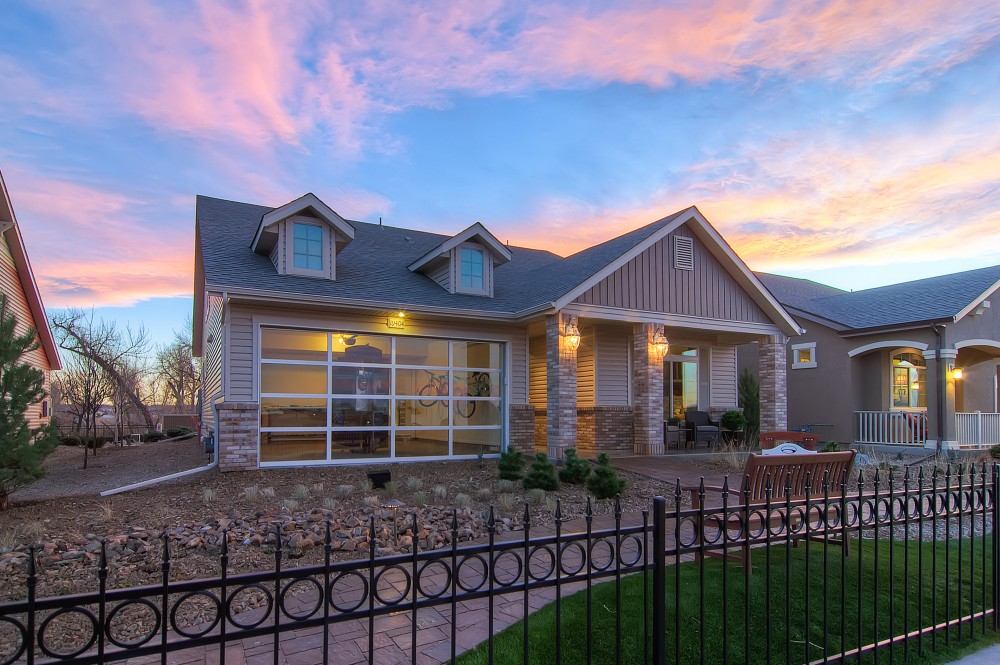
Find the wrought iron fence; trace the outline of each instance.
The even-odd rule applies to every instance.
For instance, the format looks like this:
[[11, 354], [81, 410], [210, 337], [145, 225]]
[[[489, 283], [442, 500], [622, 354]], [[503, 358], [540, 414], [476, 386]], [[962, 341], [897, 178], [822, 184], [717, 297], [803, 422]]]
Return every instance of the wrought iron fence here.
[[[368, 643], [360, 658], [377, 662], [376, 621], [391, 615], [409, 620], [408, 658], [414, 663], [429, 658], [420, 652], [420, 619], [436, 613], [447, 619], [440, 661], [461, 661], [458, 633], [459, 614], [479, 606], [484, 613], [484, 642], [471, 657], [488, 662], [650, 662], [654, 663], [757, 662], [860, 662], [883, 655], [890, 660], [1000, 629], [996, 607], [1000, 589], [996, 498], [1000, 483], [1000, 465], [964, 468], [854, 477], [807, 482], [805, 497], [792, 497], [789, 479], [768, 479], [765, 503], [748, 506], [749, 488], [723, 487], [714, 506], [703, 483], [694, 489], [698, 508], [685, 507], [680, 483], [672, 488], [674, 504], [659, 496], [637, 524], [625, 525], [617, 502], [613, 527], [597, 529], [588, 503], [584, 529], [565, 534], [562, 511], [557, 505], [553, 533], [537, 534], [525, 509], [523, 533], [510, 541], [499, 538], [491, 509], [486, 543], [458, 547], [458, 518], [452, 517], [450, 547], [420, 550], [416, 536], [411, 554], [376, 557], [375, 516], [369, 522], [367, 559], [333, 563], [330, 523], [326, 528], [323, 564], [288, 568], [282, 533], [276, 530], [273, 570], [231, 576], [228, 538], [222, 537], [219, 577], [190, 581], [171, 581], [171, 542], [163, 535], [160, 585], [110, 590], [108, 556], [100, 551], [96, 593], [36, 598], [38, 577], [33, 550], [28, 561], [24, 601], [0, 605], [0, 627], [10, 639], [0, 640], [0, 661], [98, 663], [140, 658], [166, 663], [172, 653], [198, 647], [214, 662], [227, 663], [227, 645], [263, 641], [271, 662], [283, 662], [282, 644], [314, 631], [316, 662], [337, 663], [343, 652], [337, 625], [361, 620]], [[547, 623], [528, 618], [542, 594], [549, 601]], [[503, 630], [511, 612], [527, 620]], [[70, 642], [60, 638], [67, 622], [74, 625]], [[408, 516], [415, 537], [421, 525], [415, 514]]]

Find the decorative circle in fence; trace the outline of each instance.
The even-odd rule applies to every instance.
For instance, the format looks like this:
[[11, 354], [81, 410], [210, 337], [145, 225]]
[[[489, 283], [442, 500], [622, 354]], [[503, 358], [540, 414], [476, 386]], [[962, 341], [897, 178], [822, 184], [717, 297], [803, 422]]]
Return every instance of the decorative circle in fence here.
[[[273, 595], [269, 589], [259, 582], [238, 587], [234, 593], [228, 597], [226, 605], [226, 616], [230, 623], [241, 629], [252, 629], [264, 622], [270, 616], [274, 603]], [[263, 607], [259, 606], [241, 614], [234, 614], [234, 605], [238, 606], [237, 599], [244, 594], [249, 596], [256, 593], [261, 594], [265, 601]], [[256, 620], [245, 622], [238, 621], [236, 617], [242, 615], [254, 615], [261, 614]]]
[[[170, 624], [174, 631], [181, 635], [192, 639], [200, 637], [211, 631], [220, 621], [221, 609], [221, 604], [219, 600], [214, 594], [207, 591], [195, 591], [184, 594], [172, 604], [170, 615]], [[195, 613], [198, 619], [197, 599], [207, 599], [212, 611], [212, 618], [210, 622], [199, 621], [196, 625], [202, 626], [202, 630], [194, 631], [189, 631], [178, 623], [177, 616], [186, 602], [193, 606], [186, 611]]]
[[[457, 576], [457, 584], [459, 588], [466, 592], [475, 592], [482, 588], [487, 582], [488, 568], [487, 562], [483, 556], [479, 554], [474, 554], [466, 556], [459, 560], [454, 574]], [[467, 577], [462, 576], [462, 571], [470, 562], [474, 562], [480, 569], [471, 573], [474, 581], [478, 576], [478, 581], [474, 584], [470, 584]]]
[[[278, 599], [278, 607], [285, 616], [294, 621], [304, 621], [316, 614], [323, 607], [323, 585], [313, 577], [303, 577], [290, 581], [281, 588]], [[314, 590], [315, 594], [314, 600], [301, 611], [297, 612], [291, 611], [289, 607], [289, 602], [298, 603], [305, 601], [305, 595]]]
[[[416, 582], [418, 592], [426, 598], [431, 599], [439, 598], [451, 588], [452, 576], [452, 571], [446, 562], [440, 559], [436, 559], [424, 563], [421, 567], [418, 568]], [[444, 578], [440, 582], [436, 588], [429, 585], [435, 584], [433, 569], [435, 566], [440, 567], [443, 572]]]
[[[379, 603], [385, 606], [392, 606], [397, 605], [407, 598], [410, 592], [412, 584], [410, 573], [400, 564], [393, 564], [382, 569], [376, 574], [372, 585], [375, 598]], [[387, 598], [383, 596], [383, 591], [388, 592], [390, 589], [399, 595]], [[396, 584], [402, 580], [402, 591]]]
[[[27, 642], [27, 631], [25, 627], [21, 622], [6, 616], [0, 616], [0, 637], [11, 630], [17, 635], [16, 642], [9, 639], [4, 639], [3, 644], [13, 652], [6, 660], [0, 661], [0, 665], [10, 665], [18, 660], [25, 651]], [[8, 631], [4, 631], [2, 627], [5, 625], [9, 626]]]
[[[589, 557], [592, 570], [599, 572], [607, 571], [615, 561], [615, 546], [604, 537], [593, 542], [590, 548]], [[602, 545], [606, 551], [603, 558], [600, 555], [600, 549]]]
[[[521, 577], [523, 570], [523, 563], [520, 556], [515, 552], [510, 550], [506, 550], [493, 558], [492, 576], [495, 583], [502, 587], [509, 587], [516, 583]], [[506, 558], [512, 558], [516, 565], [513, 569], [504, 570], [504, 566], [499, 563]]]
[[[117, 604], [109, 612], [106, 618], [105, 629], [105, 634], [109, 642], [118, 647], [125, 649], [138, 647], [148, 642], [158, 633], [161, 623], [160, 609], [152, 601], [143, 598], [125, 601]], [[140, 608], [140, 611], [148, 611], [152, 620], [149, 630], [136, 639], [130, 640], [120, 639], [124, 637], [118, 633], [118, 623], [122, 623], [121, 628], [126, 629], [132, 628], [143, 623], [133, 612], [128, 612], [133, 608]], [[120, 618], [120, 622], [115, 621]]]
[[[538, 581], [543, 581], [547, 579], [554, 573], [556, 558], [555, 554], [548, 546], [537, 546], [530, 549], [528, 555], [528, 559], [529, 567], [528, 574], [531, 580]], [[546, 563], [541, 563], [540, 558], [535, 556], [539, 553], [543, 553], [546, 557]], [[539, 570], [544, 571], [538, 575]]]
[[[350, 613], [360, 608], [368, 601], [369, 591], [369, 584], [367, 578], [357, 571], [346, 571], [338, 574], [330, 581], [327, 593], [330, 605], [343, 614]], [[343, 598], [356, 597], [354, 604], [342, 605], [336, 601], [336, 596]], [[353, 584], [349, 581], [355, 579], [359, 581]]]
[[[643, 549], [643, 543], [637, 535], [630, 535], [623, 538], [619, 544], [618, 555], [619, 564], [627, 568], [637, 565], [642, 557]], [[630, 551], [632, 551], [633, 556], [627, 560], [624, 556]], [[628, 545], [633, 542], [635, 546], [634, 550]]]
[[[562, 545], [560, 553], [560, 568], [563, 575], [572, 577], [582, 572], [586, 566], [587, 562], [585, 546], [580, 541], [573, 541]], [[577, 561], [576, 567], [571, 569], [567, 567], [567, 561], [574, 559]], [[578, 554], [574, 557], [566, 556], [571, 549]]]
[[[93, 612], [86, 608], [75, 606], [57, 610], [48, 616], [41, 624], [38, 630], [38, 641], [39, 647], [45, 655], [55, 658], [65, 660], [74, 658], [85, 652], [96, 642], [98, 634], [98, 621]], [[53, 623], [60, 619], [75, 616], [84, 617], [83, 625], [79, 628], [81, 636], [87, 636], [82, 641], [82, 646], [75, 650], [63, 652], [52, 649], [46, 642], [46, 633], [50, 627], [59, 625]], [[65, 627], [53, 629], [61, 635], [66, 631], [72, 633]]]

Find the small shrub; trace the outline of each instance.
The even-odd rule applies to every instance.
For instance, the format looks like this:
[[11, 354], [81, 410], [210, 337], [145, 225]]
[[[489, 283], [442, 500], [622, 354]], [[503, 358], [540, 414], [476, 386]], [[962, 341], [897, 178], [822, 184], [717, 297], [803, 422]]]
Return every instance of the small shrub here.
[[363, 498], [363, 503], [370, 508], [374, 509], [380, 507], [382, 503], [378, 496], [370, 495]]
[[514, 513], [519, 508], [519, 503], [513, 494], [504, 493], [499, 495], [497, 502], [497, 506], [500, 511], [504, 513]]
[[835, 442], [832, 441], [824, 443], [826, 444], [821, 448], [820, 452], [838, 452], [840, 449], [839, 445]]
[[406, 481], [406, 486], [408, 490], [413, 491], [421, 490], [423, 486], [423, 481], [421, 478], [414, 476], [409, 476]]
[[484, 502], [488, 502], [492, 495], [492, 491], [488, 488], [481, 488], [476, 491], [476, 497], [479, 501]]
[[275, 489], [272, 487], [263, 487], [260, 491], [262, 497], [267, 498], [275, 498]]
[[167, 436], [162, 432], [154, 430], [141, 436], [143, 442], [157, 442], [167, 438]]
[[414, 492], [413, 491], [412, 500], [414, 507], [421, 508], [425, 507], [427, 503], [427, 492], [422, 490], [418, 490]]
[[256, 484], [245, 488], [244, 487], [243, 494], [246, 499], [250, 501], [255, 501], [259, 499], [261, 495], [261, 488]]
[[1000, 444], [990, 447], [990, 456], [994, 459], [1000, 460]]
[[279, 504], [280, 507], [287, 510], [288, 512], [292, 512], [296, 511], [299, 507], [299, 502], [293, 499], [283, 499]]
[[302, 484], [297, 484], [293, 489], [293, 497], [300, 501], [307, 501], [310, 497], [310, 492], [308, 487]]
[[557, 498], [553, 496], [547, 496], [545, 500], [546, 509], [550, 512], [554, 514], [559, 506], [559, 502]]
[[433, 495], [436, 501], [442, 502], [447, 499], [448, 490], [447, 486], [440, 484], [433, 487]]
[[519, 449], [513, 448], [501, 453], [498, 464], [499, 478], [515, 481], [522, 479], [524, 466], [526, 461], [524, 455]]
[[323, 501], [323, 507], [328, 510], [333, 511], [337, 510], [339, 508], [340, 504], [338, 500], [332, 497], [326, 497]]
[[113, 519], [114, 515], [114, 507], [112, 501], [102, 501], [98, 504], [102, 512], [102, 515], [105, 520], [109, 520]]
[[370, 477], [365, 477], [361, 484], [361, 488], [364, 493], [371, 493], [374, 489], [374, 484]]
[[579, 458], [574, 448], [569, 448], [565, 451], [564, 468], [559, 470], [559, 479], [563, 482], [574, 484], [584, 484], [591, 471], [591, 467], [589, 461]]
[[559, 480], [554, 466], [545, 454], [539, 452], [536, 456], [531, 468], [523, 481], [524, 488], [529, 490], [536, 488], [548, 491], [554, 491], [559, 489]]
[[388, 480], [384, 485], [384, 490], [386, 499], [393, 499], [397, 496], [399, 488], [398, 482], [394, 480]]
[[202, 494], [202, 498], [204, 503], [209, 503], [213, 502], [217, 499], [217, 495], [214, 489], [210, 488], [204, 488]]
[[192, 433], [193, 429], [186, 427], [177, 427], [173, 428], [166, 429], [166, 436], [170, 438], [178, 437], [179, 436]]
[[61, 437], [61, 445], [78, 447], [82, 445], [82, 441], [80, 437], [72, 435], [69, 435]]
[[317, 482], [311, 486], [310, 490], [317, 495], [321, 495], [324, 493], [325, 487], [323, 482]]
[[721, 425], [723, 429], [732, 432], [744, 430], [747, 424], [747, 419], [742, 411], [734, 410], [724, 412], [721, 419]]
[[545, 501], [546, 495], [545, 490], [540, 488], [534, 488], [529, 490], [527, 494], [529, 503], [536, 506], [542, 505]]
[[501, 493], [513, 493], [515, 489], [515, 485], [514, 481], [506, 479], [502, 479], [498, 481], [498, 491]]
[[606, 499], [611, 498], [623, 491], [625, 486], [625, 481], [619, 477], [616, 470], [612, 467], [610, 459], [606, 453], [601, 453], [598, 457], [598, 464], [586, 484], [589, 491], [598, 499]]
[[346, 499], [350, 497], [353, 493], [355, 489], [353, 485], [347, 484], [342, 484], [337, 486], [336, 492], [336, 496], [341, 499]]
[[471, 499], [468, 494], [460, 493], [455, 496], [454, 501], [455, 508], [462, 509], [468, 508], [471, 503]]

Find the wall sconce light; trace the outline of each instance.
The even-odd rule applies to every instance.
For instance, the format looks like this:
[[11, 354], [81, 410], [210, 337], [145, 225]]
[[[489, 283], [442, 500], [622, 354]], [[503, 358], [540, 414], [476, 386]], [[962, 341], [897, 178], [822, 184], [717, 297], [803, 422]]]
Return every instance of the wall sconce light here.
[[575, 351], [579, 348], [581, 341], [581, 335], [578, 326], [577, 317], [571, 317], [564, 327], [564, 334], [565, 344], [568, 349]]
[[665, 334], [665, 330], [663, 326], [658, 326], [654, 333], [652, 340], [653, 349], [657, 356], [661, 359], [666, 355], [669, 349], [669, 343]]
[[962, 368], [955, 368], [954, 364], [948, 363], [948, 372], [954, 380], [960, 380], [964, 378], [964, 372]]
[[915, 381], [911, 385], [911, 389], [914, 390], [919, 390], [920, 388], [920, 383]]

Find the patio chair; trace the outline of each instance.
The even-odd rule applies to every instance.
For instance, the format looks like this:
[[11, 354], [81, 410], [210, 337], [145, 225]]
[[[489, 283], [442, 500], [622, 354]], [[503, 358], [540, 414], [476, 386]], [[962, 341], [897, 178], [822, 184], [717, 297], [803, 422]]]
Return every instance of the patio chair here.
[[[783, 507], [786, 501], [786, 480], [790, 481], [788, 499], [793, 502], [805, 499], [806, 478], [811, 478], [811, 499], [823, 497], [822, 484], [825, 476], [830, 479], [830, 497], [840, 497], [840, 482], [845, 473], [850, 476], [857, 451], [849, 450], [840, 452], [768, 455], [749, 454], [738, 486], [731, 487], [728, 496], [729, 511], [724, 519], [731, 534], [739, 533], [728, 542], [738, 553], [728, 550], [703, 550], [704, 555], [722, 557], [742, 563], [746, 575], [751, 573], [751, 547], [763, 544], [746, 535], [747, 529], [752, 534], [761, 531], [766, 518], [773, 535], [775, 528], [784, 526], [773, 539], [779, 542], [786, 538], [789, 529], [795, 532], [792, 537], [795, 546], [805, 537], [806, 529], [799, 527], [806, 514], [804, 507], [793, 507], [790, 515], [784, 515]], [[841, 545], [845, 558], [849, 553], [848, 538], [831, 539], [813, 515], [810, 531], [812, 540], [823, 540]], [[713, 525], [712, 529], [722, 527], [721, 498], [714, 497], [710, 505], [706, 496], [705, 511], [706, 521]], [[699, 487], [689, 487], [693, 509], [698, 510], [702, 507]], [[771, 487], [771, 512], [766, 517], [762, 509], [766, 504], [766, 490], [769, 478]], [[702, 531], [697, 514], [692, 522], [696, 537], [695, 544], [700, 544]], [[723, 488], [716, 486], [704, 486], [705, 492], [721, 493]], [[743, 528], [741, 522], [744, 514], [749, 514], [750, 524]], [[743, 504], [745, 496], [748, 500], [746, 513]], [[696, 556], [701, 559], [701, 550]]]
[[719, 425], [711, 420], [709, 413], [703, 411], [691, 410], [685, 411], [685, 425], [688, 432], [687, 441], [696, 447], [699, 442], [704, 442], [709, 446], [718, 442], [721, 433]]

